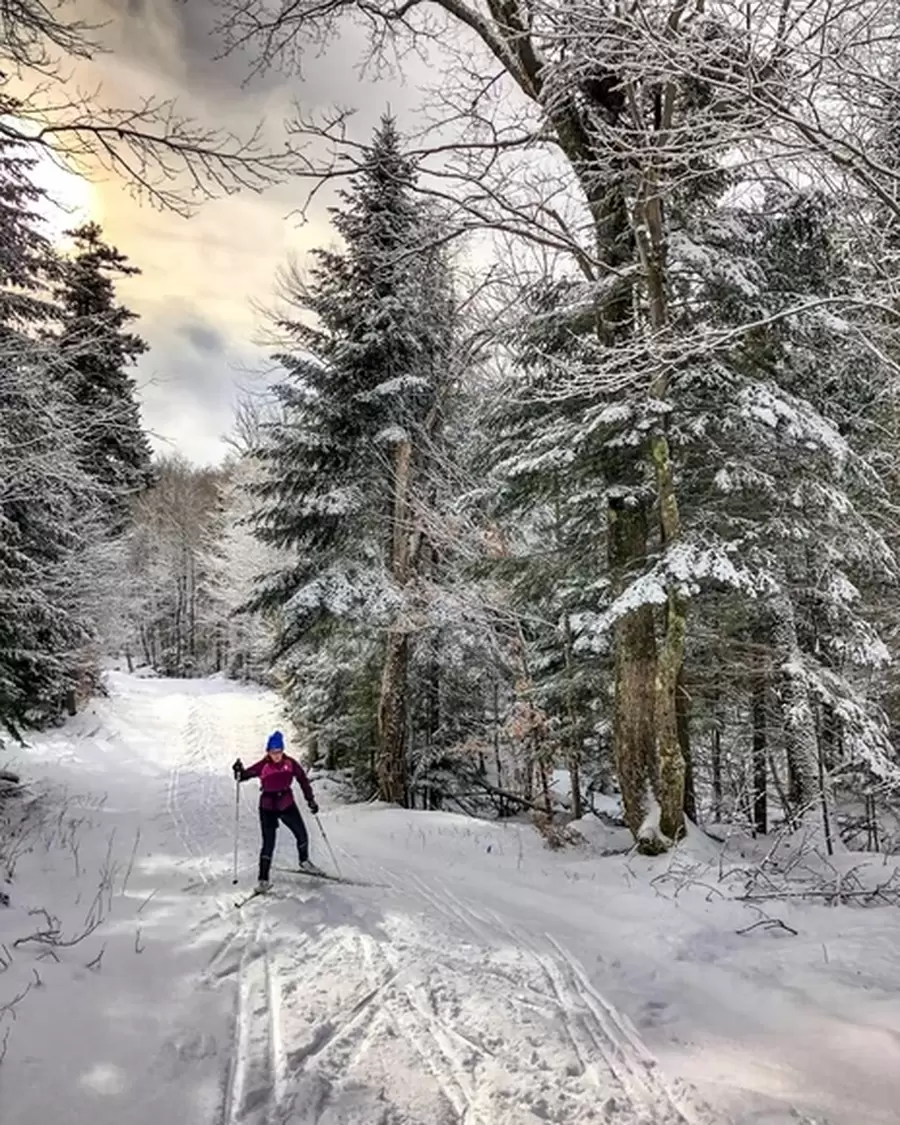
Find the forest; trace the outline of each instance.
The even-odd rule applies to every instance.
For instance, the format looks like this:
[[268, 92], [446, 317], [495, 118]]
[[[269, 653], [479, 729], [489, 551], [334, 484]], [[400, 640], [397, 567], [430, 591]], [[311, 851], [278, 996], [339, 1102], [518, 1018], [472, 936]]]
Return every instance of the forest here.
[[[527, 812], [555, 848], [577, 838], [566, 827], [616, 798], [639, 852], [666, 852], [692, 821], [710, 831], [810, 831], [826, 848], [896, 849], [899, 612], [898, 573], [900, 290], [900, 35], [894, 14], [875, 3], [613, 5], [555, 1], [276, 4], [271, 24], [246, 0], [220, 0], [223, 43], [257, 48], [260, 64], [291, 66], [359, 15], [373, 66], [444, 41], [431, 127], [415, 132], [386, 111], [374, 133], [356, 136], [346, 115], [297, 116], [291, 138], [319, 143], [296, 179], [298, 208], [331, 183], [331, 240], [272, 279], [278, 377], [241, 403], [223, 464], [199, 468], [177, 454], [155, 458], [141, 419], [134, 364], [146, 349], [138, 317], [120, 302], [116, 281], [139, 268], [90, 222], [60, 251], [43, 232], [29, 132], [0, 131], [0, 746], [15, 747], [30, 730], [57, 723], [97, 692], [110, 659], [164, 678], [224, 676], [277, 688], [312, 762], [345, 775], [361, 799], [505, 818]], [[216, 151], [212, 188], [262, 190], [285, 171], [267, 157], [223, 151], [219, 138], [168, 120], [175, 134], [129, 144]], [[153, 203], [174, 206], [156, 180], [142, 180]]]

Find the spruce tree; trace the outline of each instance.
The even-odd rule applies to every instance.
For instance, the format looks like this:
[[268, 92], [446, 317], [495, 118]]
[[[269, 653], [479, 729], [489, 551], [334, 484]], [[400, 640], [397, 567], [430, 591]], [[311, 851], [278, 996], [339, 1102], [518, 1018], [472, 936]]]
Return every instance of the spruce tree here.
[[295, 346], [281, 360], [291, 376], [278, 390], [284, 417], [271, 427], [263, 457], [268, 470], [258, 492], [262, 502], [255, 524], [264, 541], [296, 552], [294, 564], [261, 584], [255, 606], [283, 609], [280, 654], [290, 657], [315, 635], [322, 644], [335, 629], [362, 630], [361, 668], [380, 650], [381, 684], [378, 698], [376, 771], [381, 795], [390, 801], [406, 801], [407, 680], [417, 574], [423, 557], [423, 539], [416, 517], [427, 450], [438, 425], [452, 303], [446, 269], [437, 251], [429, 249], [428, 216], [413, 195], [414, 170], [403, 155], [393, 119], [385, 117], [360, 170], [331, 216], [344, 248], [316, 251], [307, 280], [293, 279], [291, 297], [299, 312], [316, 318], [285, 323]]
[[60, 342], [68, 367], [68, 385], [76, 407], [81, 443], [81, 466], [103, 492], [107, 525], [111, 534], [118, 535], [127, 527], [130, 500], [152, 482], [151, 451], [141, 423], [134, 378], [129, 370], [148, 345], [128, 328], [137, 315], [116, 301], [115, 280], [140, 273], [118, 250], [103, 241], [101, 228], [92, 222], [68, 233], [75, 243], [75, 253], [64, 264], [57, 296], [64, 316]]

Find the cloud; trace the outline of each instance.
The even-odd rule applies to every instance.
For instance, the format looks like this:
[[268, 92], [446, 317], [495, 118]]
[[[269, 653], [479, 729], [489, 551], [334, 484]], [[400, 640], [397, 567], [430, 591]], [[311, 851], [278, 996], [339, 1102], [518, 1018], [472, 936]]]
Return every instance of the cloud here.
[[[284, 184], [261, 195], [244, 194], [208, 203], [189, 221], [139, 205], [117, 179], [107, 175], [95, 183], [96, 216], [107, 236], [143, 272], [120, 283], [120, 298], [141, 317], [138, 328], [152, 349], [141, 360], [138, 373], [144, 419], [159, 450], [175, 450], [206, 464], [227, 452], [221, 437], [229, 430], [236, 396], [248, 379], [247, 370], [267, 365], [267, 350], [258, 345], [267, 325], [257, 309], [274, 305], [277, 269], [292, 255], [302, 260], [311, 248], [334, 240], [326, 215], [334, 193], [322, 193], [306, 224], [300, 227], [295, 211], [306, 198], [309, 184]], [[364, 50], [364, 32], [352, 28], [324, 55], [311, 58], [301, 80], [272, 72], [245, 84], [251, 61], [247, 54], [215, 59], [219, 47], [212, 35], [215, 4], [204, 0], [81, 0], [82, 16], [104, 24], [99, 36], [110, 49], [77, 70], [84, 87], [100, 87], [108, 104], [133, 105], [147, 97], [176, 98], [180, 111], [211, 125], [246, 135], [261, 118], [275, 143], [294, 101], [308, 113], [334, 104], [362, 106], [352, 125], [356, 137], [367, 138], [388, 106], [400, 115], [418, 100], [415, 81], [405, 87], [389, 77], [361, 82], [354, 68]]]
[[272, 367], [265, 350], [237, 337], [230, 339], [221, 327], [209, 321], [199, 307], [186, 308], [182, 302], [162, 300], [154, 307], [150, 316], [141, 320], [140, 331], [151, 344], [151, 350], [140, 358], [137, 371], [144, 421], [150, 430], [153, 446], [161, 454], [181, 452], [202, 465], [218, 462], [225, 449], [223, 439], [230, 431], [237, 399], [242, 391], [259, 388], [265, 383], [265, 372]]
[[211, 326], [195, 321], [189, 321], [180, 326], [179, 331], [189, 342], [198, 353], [216, 357], [223, 355], [225, 351], [225, 339], [223, 334]]

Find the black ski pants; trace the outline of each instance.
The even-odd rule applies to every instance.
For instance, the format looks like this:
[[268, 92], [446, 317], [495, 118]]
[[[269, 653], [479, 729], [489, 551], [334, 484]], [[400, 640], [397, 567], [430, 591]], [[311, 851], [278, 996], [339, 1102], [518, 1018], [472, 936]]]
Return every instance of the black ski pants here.
[[275, 847], [277, 829], [280, 821], [293, 833], [297, 844], [299, 863], [307, 862], [309, 846], [307, 830], [297, 805], [293, 803], [284, 810], [259, 809], [262, 838], [262, 845], [259, 862], [259, 880], [268, 880]]

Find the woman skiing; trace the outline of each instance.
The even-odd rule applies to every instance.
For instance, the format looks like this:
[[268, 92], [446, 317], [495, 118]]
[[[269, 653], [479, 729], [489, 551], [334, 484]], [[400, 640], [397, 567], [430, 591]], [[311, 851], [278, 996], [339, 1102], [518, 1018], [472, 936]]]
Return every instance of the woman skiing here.
[[261, 786], [259, 809], [262, 843], [259, 861], [259, 882], [256, 891], [265, 892], [269, 887], [269, 877], [279, 820], [293, 833], [297, 843], [299, 870], [313, 874], [321, 874], [321, 870], [308, 860], [309, 844], [306, 828], [291, 789], [294, 779], [299, 783], [312, 815], [317, 815], [318, 807], [308, 778], [300, 763], [284, 753], [284, 740], [281, 731], [275, 731], [268, 739], [265, 758], [245, 769], [239, 758], [233, 764], [232, 768], [236, 781], [242, 782], [252, 778], [259, 778]]

